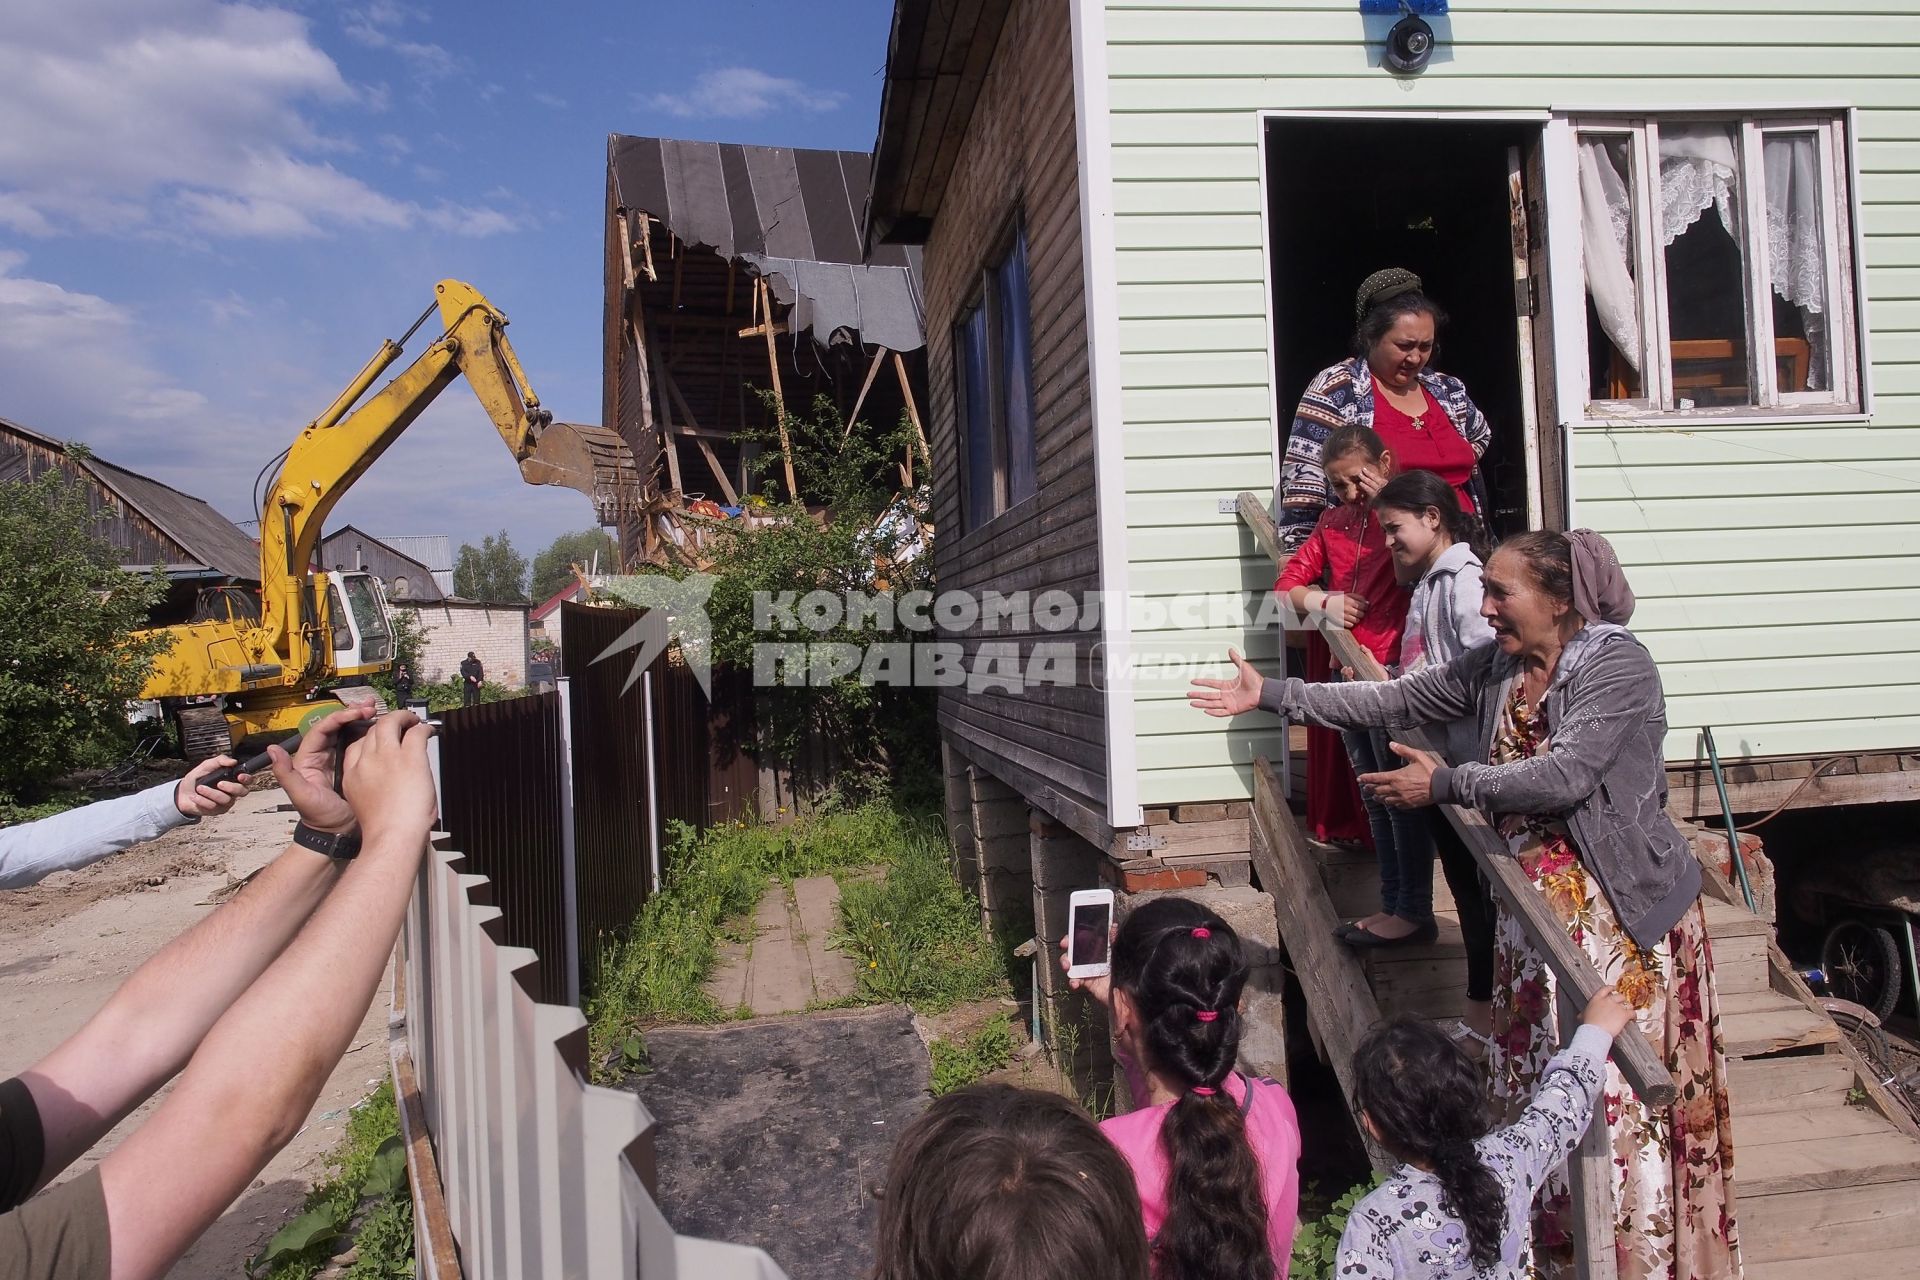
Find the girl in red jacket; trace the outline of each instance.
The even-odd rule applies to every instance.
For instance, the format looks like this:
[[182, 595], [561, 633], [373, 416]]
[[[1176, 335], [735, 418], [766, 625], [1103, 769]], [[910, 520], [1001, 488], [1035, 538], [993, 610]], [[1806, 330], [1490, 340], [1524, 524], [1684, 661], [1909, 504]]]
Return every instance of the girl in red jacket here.
[[[1398, 581], [1380, 522], [1370, 503], [1394, 472], [1394, 457], [1372, 428], [1352, 424], [1335, 430], [1323, 445], [1322, 464], [1340, 505], [1324, 510], [1306, 541], [1285, 564], [1275, 588], [1295, 609], [1323, 613], [1343, 627], [1384, 666], [1396, 664], [1411, 592]], [[1432, 941], [1437, 932], [1432, 909], [1432, 839], [1423, 815], [1387, 807], [1369, 796], [1363, 798], [1381, 877], [1381, 911], [1340, 927], [1335, 934], [1354, 947]], [[1343, 732], [1342, 739], [1356, 776], [1398, 766], [1379, 730]], [[1336, 663], [1329, 678], [1341, 678]]]

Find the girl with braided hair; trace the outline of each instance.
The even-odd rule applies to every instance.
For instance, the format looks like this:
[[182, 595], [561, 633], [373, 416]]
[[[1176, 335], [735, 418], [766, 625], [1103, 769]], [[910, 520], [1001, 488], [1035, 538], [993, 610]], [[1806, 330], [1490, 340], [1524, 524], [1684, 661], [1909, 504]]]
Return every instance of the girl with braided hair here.
[[1297, 1217], [1300, 1135], [1293, 1104], [1282, 1085], [1235, 1070], [1242, 1027], [1239, 1004], [1249, 971], [1239, 938], [1219, 915], [1192, 900], [1160, 897], [1133, 910], [1119, 927], [1113, 946], [1111, 978], [1076, 983], [1107, 1003], [1116, 1047], [1137, 1108], [1100, 1125], [1133, 1169], [1157, 1280], [1285, 1280]]
[[1612, 1041], [1634, 1016], [1631, 1004], [1607, 987], [1590, 1001], [1570, 1044], [1545, 1067], [1534, 1095], [1517, 1123], [1489, 1134], [1483, 1073], [1442, 1030], [1406, 1017], [1377, 1026], [1354, 1053], [1354, 1095], [1364, 1129], [1381, 1147], [1403, 1163], [1351, 1212], [1341, 1240], [1333, 1273], [1343, 1280], [1501, 1280], [1533, 1274], [1530, 1208], [1548, 1173], [1576, 1149], [1594, 1114]]

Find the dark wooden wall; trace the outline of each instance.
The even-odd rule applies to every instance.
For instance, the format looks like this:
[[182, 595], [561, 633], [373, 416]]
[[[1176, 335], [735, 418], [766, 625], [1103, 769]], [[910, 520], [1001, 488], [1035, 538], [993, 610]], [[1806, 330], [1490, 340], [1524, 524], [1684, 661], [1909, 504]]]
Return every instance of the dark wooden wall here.
[[31, 481], [49, 470], [58, 470], [71, 482], [78, 482], [95, 517], [95, 536], [115, 549], [123, 565], [201, 564], [200, 556], [181, 546], [128, 506], [71, 457], [30, 435], [15, 433], [0, 425], [0, 483]]
[[[925, 249], [931, 438], [934, 466], [935, 563], [940, 589], [1091, 593], [1100, 586], [1069, 13], [1068, 0], [1017, 0], [1009, 15]], [[1024, 217], [1028, 245], [1038, 490], [1035, 496], [962, 535], [952, 325], [978, 296], [980, 273], [1000, 247], [1016, 211]], [[938, 709], [942, 731], [961, 751], [1090, 839], [1106, 843], [1106, 730], [1098, 677], [1098, 630], [1014, 635], [977, 630], [957, 636], [971, 653], [982, 642], [1018, 639], [1025, 655], [1035, 641], [1073, 641], [1079, 656], [1076, 684], [1028, 689], [1020, 696], [943, 689]]]

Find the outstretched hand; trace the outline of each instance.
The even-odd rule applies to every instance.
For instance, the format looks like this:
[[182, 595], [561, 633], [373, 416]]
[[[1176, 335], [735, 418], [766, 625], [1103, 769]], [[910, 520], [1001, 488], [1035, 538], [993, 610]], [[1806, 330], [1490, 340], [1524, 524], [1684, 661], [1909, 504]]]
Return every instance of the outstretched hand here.
[[1437, 755], [1394, 742], [1389, 744], [1392, 751], [1406, 762], [1403, 766], [1388, 771], [1360, 774], [1357, 779], [1361, 787], [1374, 799], [1395, 808], [1422, 808], [1434, 803], [1431, 786], [1432, 775], [1446, 763]]
[[233, 780], [211, 784], [200, 781], [209, 773], [238, 763], [232, 756], [220, 755], [201, 761], [175, 786], [174, 805], [184, 817], [200, 819], [225, 813], [239, 796], [244, 794], [251, 775], [241, 773]]
[[1265, 681], [1263, 676], [1251, 666], [1237, 650], [1230, 648], [1228, 655], [1236, 670], [1233, 679], [1195, 678], [1190, 685], [1190, 706], [1215, 717], [1229, 717], [1257, 709]]
[[304, 732], [297, 752], [291, 756], [278, 744], [267, 747], [277, 777], [306, 826], [322, 832], [347, 832], [356, 826], [354, 809], [335, 788], [340, 769], [341, 733], [347, 725], [372, 718], [376, 711], [370, 704], [340, 710], [313, 724]]

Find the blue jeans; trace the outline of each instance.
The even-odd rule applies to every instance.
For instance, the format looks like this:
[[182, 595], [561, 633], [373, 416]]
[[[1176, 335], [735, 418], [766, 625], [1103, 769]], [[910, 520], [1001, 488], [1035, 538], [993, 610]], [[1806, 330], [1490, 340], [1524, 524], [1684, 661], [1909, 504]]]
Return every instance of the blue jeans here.
[[[1361, 789], [1378, 861], [1383, 911], [1418, 925], [1433, 919], [1433, 864], [1435, 852], [1428, 810], [1397, 809], [1383, 804]], [[1400, 768], [1400, 758], [1391, 752], [1386, 734], [1377, 730], [1342, 731], [1342, 739], [1356, 775]]]

